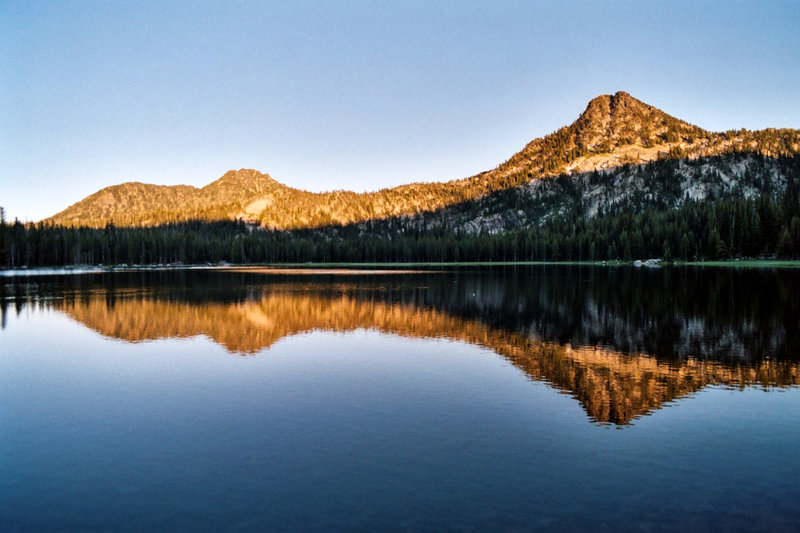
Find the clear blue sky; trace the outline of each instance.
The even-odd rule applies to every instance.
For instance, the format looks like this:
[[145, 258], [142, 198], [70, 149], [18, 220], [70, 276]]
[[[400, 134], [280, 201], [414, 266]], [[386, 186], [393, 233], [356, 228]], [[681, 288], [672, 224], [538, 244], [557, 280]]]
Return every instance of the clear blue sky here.
[[36, 220], [51, 215], [102, 187], [127, 181], [204, 186], [232, 168], [256, 168], [291, 186], [317, 191], [334, 189], [371, 190], [413, 181], [445, 180], [464, 177], [496, 166], [530, 141], [574, 120], [593, 96], [623, 90], [674, 115], [709, 129], [800, 127], [800, 2], [644, 2], [353, 2], [161, 2], [0, 0], [0, 202], [10, 218]]

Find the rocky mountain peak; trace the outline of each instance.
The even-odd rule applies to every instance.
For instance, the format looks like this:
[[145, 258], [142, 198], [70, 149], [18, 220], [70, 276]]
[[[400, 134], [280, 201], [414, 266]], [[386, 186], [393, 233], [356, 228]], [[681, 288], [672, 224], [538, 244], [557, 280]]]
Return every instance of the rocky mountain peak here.
[[664, 112], [637, 99], [622, 90], [612, 95], [602, 95], [591, 100], [584, 111], [571, 127], [575, 135], [575, 143], [582, 148], [609, 151], [617, 146], [632, 145], [648, 147], [669, 142], [680, 142], [685, 136], [705, 134], [703, 130], [671, 116]]
[[619, 91], [612, 95], [601, 95], [591, 100], [584, 111], [576, 122], [585, 124], [588, 126], [593, 126], [626, 120], [633, 114], [644, 114], [661, 113], [659, 110], [642, 102], [623, 91]]
[[248, 186], [254, 183], [268, 184], [273, 183], [278, 183], [269, 174], [263, 173], [253, 169], [245, 169], [244, 168], [237, 170], [228, 170], [225, 174], [209, 185], [219, 184]]

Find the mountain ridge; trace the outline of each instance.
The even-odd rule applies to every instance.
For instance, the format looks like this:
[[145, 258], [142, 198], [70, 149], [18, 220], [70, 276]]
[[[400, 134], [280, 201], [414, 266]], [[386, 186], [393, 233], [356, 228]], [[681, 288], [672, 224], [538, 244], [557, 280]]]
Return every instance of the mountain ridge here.
[[750, 151], [769, 156], [800, 153], [800, 130], [770, 129], [751, 132], [744, 130], [713, 133], [674, 117], [619, 90], [614, 95], [601, 95], [591, 100], [575, 121], [546, 136], [532, 140], [521, 150], [493, 169], [469, 177], [442, 182], [411, 183], [364, 193], [342, 190], [316, 193], [286, 186], [264, 173], [251, 169], [232, 170], [201, 188], [185, 185], [167, 186], [130, 182], [103, 188], [44, 221], [69, 226], [102, 227], [110, 223], [122, 226], [146, 226], [190, 220], [222, 220], [239, 219], [271, 229], [297, 229], [349, 224], [436, 211], [458, 204], [479, 199], [496, 192], [525, 186], [537, 180], [565, 174], [610, 170], [628, 164], [642, 164], [663, 158], [686, 159], [743, 151]]

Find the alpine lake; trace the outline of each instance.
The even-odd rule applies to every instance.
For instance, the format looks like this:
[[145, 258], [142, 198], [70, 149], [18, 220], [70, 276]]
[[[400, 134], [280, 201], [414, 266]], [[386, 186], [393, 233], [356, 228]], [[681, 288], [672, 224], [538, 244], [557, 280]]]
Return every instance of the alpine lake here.
[[249, 268], [135, 270], [58, 274], [6, 272], [0, 279], [0, 530], [193, 530], [333, 530], [800, 531], [800, 270], [675, 267], [508, 266], [404, 270], [332, 270]]

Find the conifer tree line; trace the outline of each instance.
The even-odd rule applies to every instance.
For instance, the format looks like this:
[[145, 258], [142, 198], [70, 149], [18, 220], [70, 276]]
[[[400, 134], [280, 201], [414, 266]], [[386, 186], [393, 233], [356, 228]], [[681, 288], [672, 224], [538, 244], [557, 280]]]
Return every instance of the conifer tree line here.
[[800, 260], [800, 177], [793, 178], [781, 194], [764, 193], [752, 198], [734, 197], [705, 201], [688, 201], [676, 209], [623, 207], [593, 218], [572, 214], [550, 217], [544, 224], [491, 234], [487, 232], [469, 233], [443, 225], [426, 230], [407, 218], [395, 218], [368, 224], [293, 231], [262, 230], [238, 221], [205, 222], [196, 221], [141, 228], [122, 228], [109, 223], [104, 229], [61, 227], [55, 225], [0, 221], [0, 266], [7, 268], [76, 265], [239, 263], [537, 261], [587, 261], [659, 258], [666, 260], [716, 260], [743, 257], [776, 257]]

